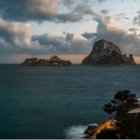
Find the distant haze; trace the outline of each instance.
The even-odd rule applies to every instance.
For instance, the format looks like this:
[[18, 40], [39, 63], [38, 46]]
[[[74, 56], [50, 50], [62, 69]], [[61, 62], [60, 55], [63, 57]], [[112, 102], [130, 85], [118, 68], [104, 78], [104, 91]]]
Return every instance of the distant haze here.
[[[43, 58], [47, 59], [51, 57], [53, 55], [40, 55], [42, 56], [38, 55], [34, 56], [30, 55], [11, 55], [9, 56], [0, 56], [0, 63], [13, 64], [18, 64], [22, 63], [25, 59], [26, 58], [36, 57], [39, 58]], [[76, 55], [58, 55], [61, 59], [68, 60], [69, 60], [74, 64], [81, 64], [82, 60], [88, 55], [83, 54], [80, 54]], [[137, 64], [140, 64], [140, 57], [134, 57], [135, 60]]]

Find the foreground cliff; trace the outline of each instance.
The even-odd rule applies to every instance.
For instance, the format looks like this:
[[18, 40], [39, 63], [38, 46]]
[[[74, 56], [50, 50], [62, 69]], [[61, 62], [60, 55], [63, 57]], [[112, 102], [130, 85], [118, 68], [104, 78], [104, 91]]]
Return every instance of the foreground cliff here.
[[44, 59], [32, 58], [28, 58], [20, 65], [27, 66], [71, 66], [72, 63], [70, 61], [62, 60], [58, 57], [56, 56], [54, 56], [49, 59]]
[[82, 62], [82, 65], [134, 65], [136, 64], [134, 60], [133, 56], [131, 53], [127, 58], [127, 55], [123, 55], [119, 47], [113, 43], [109, 41], [105, 40], [100, 40], [96, 42], [95, 43], [91, 52]]

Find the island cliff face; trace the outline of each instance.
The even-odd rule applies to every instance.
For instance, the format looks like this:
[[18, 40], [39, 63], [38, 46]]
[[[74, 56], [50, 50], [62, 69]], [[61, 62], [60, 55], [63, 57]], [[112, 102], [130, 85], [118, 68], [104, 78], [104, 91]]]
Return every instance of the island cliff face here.
[[113, 43], [109, 41], [103, 39], [101, 40], [100, 40], [96, 42], [95, 43], [91, 52], [82, 62], [82, 65], [134, 65], [136, 64], [134, 60], [133, 56], [131, 53], [127, 58], [127, 55], [123, 55], [119, 47]]
[[54, 56], [49, 59], [44, 59], [32, 58], [28, 58], [20, 65], [27, 66], [71, 66], [72, 63], [70, 61], [62, 60], [58, 57], [56, 56]]

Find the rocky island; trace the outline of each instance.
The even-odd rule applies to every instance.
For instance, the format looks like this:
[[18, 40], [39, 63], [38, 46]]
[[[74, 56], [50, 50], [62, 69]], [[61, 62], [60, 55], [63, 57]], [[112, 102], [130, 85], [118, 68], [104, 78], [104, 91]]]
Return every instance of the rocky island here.
[[54, 56], [49, 59], [43, 59], [33, 58], [29, 58], [25, 59], [25, 61], [20, 65], [27, 66], [71, 66], [72, 63], [69, 61], [63, 60], [59, 58], [59, 57], [55, 55], [56, 56]]
[[100, 40], [96, 42], [95, 43], [91, 52], [82, 62], [82, 65], [134, 65], [136, 64], [132, 54], [128, 55], [130, 56], [124, 55], [123, 55], [119, 47], [113, 43], [109, 41], [103, 39], [101, 40]]

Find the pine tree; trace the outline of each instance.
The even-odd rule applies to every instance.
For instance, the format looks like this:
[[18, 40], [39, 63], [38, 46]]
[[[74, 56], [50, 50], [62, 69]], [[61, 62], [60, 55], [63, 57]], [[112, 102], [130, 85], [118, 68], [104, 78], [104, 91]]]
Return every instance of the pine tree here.
[[104, 108], [103, 108], [106, 113], [113, 115], [113, 116], [116, 120], [121, 121], [127, 117], [129, 115], [126, 113], [132, 109], [139, 107], [138, 103], [137, 105], [136, 95], [131, 93], [129, 90], [125, 90], [123, 91], [119, 91], [114, 95], [114, 99], [109, 102], [109, 103], [104, 105]]
[[109, 102], [109, 103], [104, 105], [104, 108], [103, 108], [106, 113], [113, 115], [114, 119], [117, 120], [118, 123], [117, 124], [120, 129], [121, 134], [121, 138], [140, 139], [140, 133], [139, 135], [140, 129], [140, 114], [128, 114], [129, 111], [135, 108], [139, 108], [140, 106], [138, 103], [137, 99], [135, 94], [133, 94], [128, 90], [123, 90], [125, 91], [121, 91], [117, 92], [114, 96], [114, 99]]

